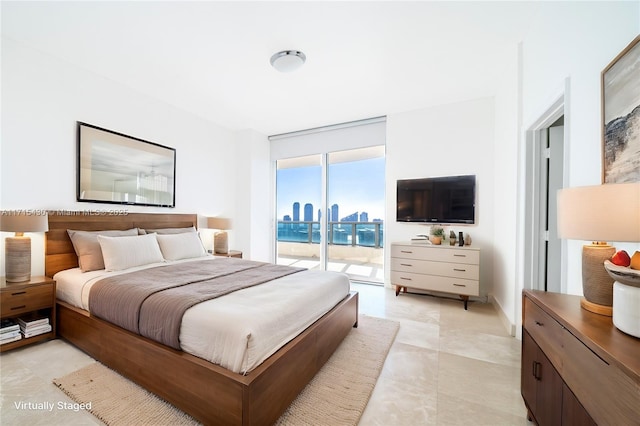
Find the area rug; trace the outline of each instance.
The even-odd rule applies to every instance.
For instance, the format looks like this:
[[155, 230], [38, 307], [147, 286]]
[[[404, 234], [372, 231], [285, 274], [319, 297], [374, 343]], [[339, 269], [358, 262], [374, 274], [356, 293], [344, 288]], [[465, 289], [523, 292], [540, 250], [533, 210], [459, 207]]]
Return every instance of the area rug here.
[[[358, 328], [352, 329], [340, 346], [314, 378], [303, 390], [278, 421], [276, 425], [356, 425], [364, 411], [399, 327], [398, 322], [360, 315]], [[197, 421], [166, 402], [101, 364], [95, 363], [53, 381], [62, 390], [77, 403], [91, 403], [89, 411], [107, 425], [198, 425]]]

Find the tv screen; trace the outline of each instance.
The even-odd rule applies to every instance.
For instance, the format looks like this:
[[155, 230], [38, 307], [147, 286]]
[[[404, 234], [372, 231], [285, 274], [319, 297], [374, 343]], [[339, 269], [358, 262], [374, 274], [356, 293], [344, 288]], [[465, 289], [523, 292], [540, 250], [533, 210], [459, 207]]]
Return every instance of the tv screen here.
[[475, 224], [475, 175], [456, 176], [397, 180], [397, 213], [396, 218], [398, 222], [426, 222], [444, 224]]

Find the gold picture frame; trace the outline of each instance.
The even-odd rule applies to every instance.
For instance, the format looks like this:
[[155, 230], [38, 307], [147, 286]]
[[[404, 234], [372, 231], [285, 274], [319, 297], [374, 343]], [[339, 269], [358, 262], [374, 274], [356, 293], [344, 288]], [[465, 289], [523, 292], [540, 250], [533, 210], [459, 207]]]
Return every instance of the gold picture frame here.
[[601, 72], [602, 128], [602, 184], [613, 183], [636, 182], [640, 181], [640, 34]]

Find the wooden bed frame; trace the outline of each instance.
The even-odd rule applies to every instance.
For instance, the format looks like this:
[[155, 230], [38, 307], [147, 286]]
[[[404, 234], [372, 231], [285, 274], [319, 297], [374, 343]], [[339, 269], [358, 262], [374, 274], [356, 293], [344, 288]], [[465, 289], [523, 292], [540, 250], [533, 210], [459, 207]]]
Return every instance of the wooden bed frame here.
[[[358, 293], [352, 292], [343, 301], [247, 375], [238, 374], [194, 356], [168, 347], [122, 329], [61, 301], [57, 302], [57, 334], [101, 362], [182, 410], [204, 424], [229, 425], [264, 425], [273, 424], [330, 357], [358, 320]], [[66, 229], [90, 230], [182, 227], [197, 226], [197, 214], [154, 214], [132, 213], [124, 215], [93, 215], [82, 212], [49, 212], [49, 230], [46, 234], [45, 274], [52, 277], [56, 272], [78, 266], [77, 259]]]

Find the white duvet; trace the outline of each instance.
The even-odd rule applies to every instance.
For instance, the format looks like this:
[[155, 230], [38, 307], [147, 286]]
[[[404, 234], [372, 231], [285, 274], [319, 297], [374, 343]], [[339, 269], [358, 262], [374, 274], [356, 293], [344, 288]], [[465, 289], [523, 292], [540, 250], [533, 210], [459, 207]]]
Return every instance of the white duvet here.
[[[249, 372], [331, 309], [349, 293], [349, 281], [346, 275], [337, 272], [307, 270], [280, 278], [274, 281], [237, 291], [219, 298], [201, 303], [187, 310], [182, 321], [180, 336], [182, 350], [222, 366], [234, 372], [243, 373]], [[54, 277], [57, 283], [57, 298], [76, 307], [88, 310], [91, 286], [101, 278], [166, 264], [159, 263], [117, 272], [95, 271], [83, 272], [76, 268], [59, 272]], [[214, 261], [220, 259], [211, 256], [209, 260]]]

